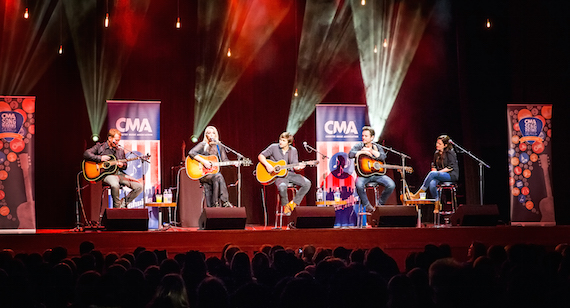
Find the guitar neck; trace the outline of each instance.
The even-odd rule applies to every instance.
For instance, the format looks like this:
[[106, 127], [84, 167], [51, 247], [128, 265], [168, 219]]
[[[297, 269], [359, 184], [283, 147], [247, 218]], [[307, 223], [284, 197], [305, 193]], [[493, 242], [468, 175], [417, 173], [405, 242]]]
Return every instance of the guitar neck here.
[[316, 161], [308, 161], [304, 162], [301, 162], [289, 164], [283, 165], [285, 166], [280, 166], [281, 169], [290, 169], [300, 165], [304, 163], [305, 164], [310, 166], [314, 165]]

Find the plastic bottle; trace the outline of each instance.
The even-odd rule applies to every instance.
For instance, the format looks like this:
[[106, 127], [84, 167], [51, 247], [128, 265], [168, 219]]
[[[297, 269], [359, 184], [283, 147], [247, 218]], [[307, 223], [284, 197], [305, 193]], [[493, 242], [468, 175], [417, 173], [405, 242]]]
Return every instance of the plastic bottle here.
[[172, 203], [172, 193], [170, 189], [166, 189], [164, 192], [164, 203]]
[[316, 192], [316, 201], [318, 202], [322, 202], [323, 200], [323, 192], [321, 188], [322, 187], [318, 187], [317, 191]]
[[341, 196], [340, 187], [337, 187], [336, 191], [334, 193], [334, 201], [341, 201]]

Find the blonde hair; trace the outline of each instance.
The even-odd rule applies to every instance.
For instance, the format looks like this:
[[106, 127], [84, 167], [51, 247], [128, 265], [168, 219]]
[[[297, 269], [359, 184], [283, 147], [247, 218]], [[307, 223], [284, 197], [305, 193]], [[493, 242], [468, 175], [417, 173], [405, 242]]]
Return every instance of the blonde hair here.
[[207, 132], [208, 130], [212, 130], [215, 134], [216, 135], [214, 139], [219, 140], [219, 134], [217, 128], [213, 126], [207, 126], [204, 131], [204, 135], [203, 142], [206, 142], [205, 151], [208, 152], [210, 147], [209, 141], [207, 137]]

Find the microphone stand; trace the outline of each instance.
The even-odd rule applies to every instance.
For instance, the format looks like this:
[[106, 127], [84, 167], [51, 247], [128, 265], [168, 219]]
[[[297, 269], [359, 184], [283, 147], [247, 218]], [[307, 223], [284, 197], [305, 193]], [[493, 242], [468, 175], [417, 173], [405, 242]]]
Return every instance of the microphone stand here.
[[483, 177], [483, 166], [490, 169], [490, 166], [474, 155], [469, 151], [468, 151], [462, 147], [454, 141], [450, 141], [450, 143], [457, 147], [460, 151], [467, 154], [479, 164], [479, 189], [480, 205], [483, 205], [483, 187], [484, 182]]
[[326, 170], [328, 167], [328, 163], [326, 163], [326, 160], [330, 158], [326, 155], [322, 153], [321, 153], [316, 149], [312, 147], [306, 143], [303, 143], [304, 146], [306, 151], [310, 153], [314, 151], [316, 153], [321, 155], [321, 158], [324, 162], [325, 160], [325, 175], [323, 178], [323, 184], [324, 188], [322, 194], [323, 192], [323, 200], [325, 207], [327, 203], [325, 202], [327, 201], [326, 197], [327, 193], [326, 178]]
[[405, 167], [405, 160], [406, 158], [411, 159], [411, 157], [401, 152], [399, 152], [390, 147], [387, 147], [382, 145], [378, 143], [379, 146], [384, 149], [400, 156], [401, 157], [402, 167], [401, 173], [402, 179], [402, 196], [405, 196], [407, 183], [406, 182], [405, 175], [406, 173], [404, 169]]
[[[239, 163], [237, 167], [238, 169], [238, 207], [241, 207], [241, 187], [242, 183], [241, 176], [241, 163]], [[245, 156], [225, 145], [221, 142], [219, 140], [215, 143], [219, 145], [220, 145], [228, 151], [234, 153], [237, 157], [240, 162]]]

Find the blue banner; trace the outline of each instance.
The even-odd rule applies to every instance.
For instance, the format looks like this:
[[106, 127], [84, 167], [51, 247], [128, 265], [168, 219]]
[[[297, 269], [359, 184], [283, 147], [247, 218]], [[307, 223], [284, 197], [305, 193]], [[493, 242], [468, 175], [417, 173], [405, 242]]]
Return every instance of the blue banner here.
[[108, 118], [110, 128], [116, 128], [121, 131], [123, 140], [160, 140], [160, 102], [154, 101], [138, 101], [134, 102], [116, 101], [108, 101]]
[[317, 142], [333, 142], [337, 141], [344, 142], [357, 142], [361, 140], [361, 130], [364, 125], [365, 127], [365, 118], [366, 106], [362, 105], [346, 105], [342, 104], [336, 105], [319, 105], [317, 107], [318, 112], [316, 114], [316, 124]]

